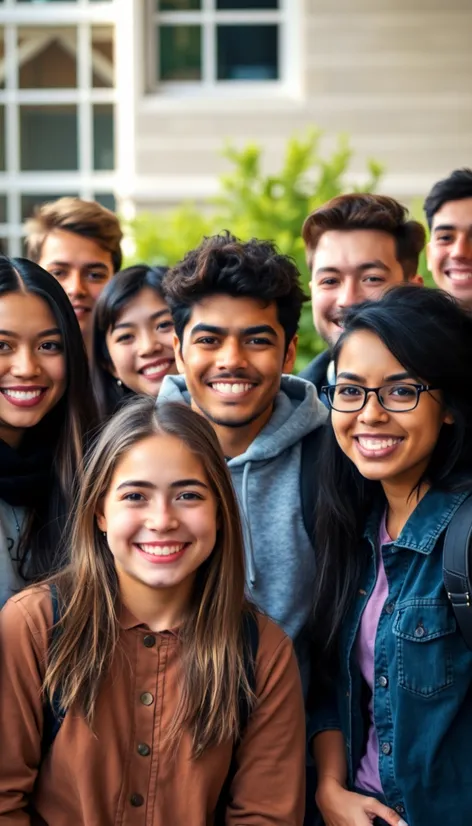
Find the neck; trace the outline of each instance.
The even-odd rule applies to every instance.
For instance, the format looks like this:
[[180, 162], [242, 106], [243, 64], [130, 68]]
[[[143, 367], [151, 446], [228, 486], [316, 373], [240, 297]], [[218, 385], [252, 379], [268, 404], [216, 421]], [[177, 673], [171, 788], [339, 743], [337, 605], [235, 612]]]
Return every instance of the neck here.
[[18, 448], [22, 440], [24, 434], [24, 430], [16, 428], [0, 427], [0, 439], [6, 443], [10, 447], [14, 449]]
[[128, 609], [141, 623], [148, 625], [149, 629], [157, 633], [175, 628], [181, 625], [186, 615], [190, 600], [193, 586], [193, 579], [189, 578], [175, 587], [164, 588], [152, 587], [138, 580], [121, 570], [117, 567], [121, 601]]
[[[255, 439], [269, 420], [273, 412], [273, 405], [271, 405], [262, 415], [247, 425], [239, 427], [228, 426], [210, 422], [215, 430], [220, 446], [226, 458], [233, 458], [241, 455], [245, 452]], [[201, 412], [192, 402], [192, 406], [197, 412]]]
[[398, 482], [381, 483], [388, 503], [387, 524], [387, 530], [390, 537], [394, 540], [398, 537], [413, 511], [429, 489], [428, 483], [424, 482], [416, 490], [415, 485], [417, 481], [406, 483], [404, 481]]

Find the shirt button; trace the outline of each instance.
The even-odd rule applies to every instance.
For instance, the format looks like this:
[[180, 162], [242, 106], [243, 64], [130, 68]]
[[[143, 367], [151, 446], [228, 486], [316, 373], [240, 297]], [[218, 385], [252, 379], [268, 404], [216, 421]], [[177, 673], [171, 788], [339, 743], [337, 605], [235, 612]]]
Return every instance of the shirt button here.
[[143, 643], [145, 647], [150, 648], [154, 646], [156, 642], [156, 639], [154, 635], [148, 634], [146, 635], [145, 635], [143, 639]]
[[415, 630], [415, 636], [418, 638], [422, 638], [425, 634], [425, 630], [423, 626], [422, 625], [418, 625], [418, 626]]
[[405, 809], [403, 805], [401, 804], [399, 804], [394, 807], [397, 813], [401, 815], [405, 814]]
[[154, 699], [153, 695], [149, 692], [145, 692], [140, 695], [140, 701], [143, 705], [148, 706], [152, 705], [154, 701]]
[[387, 603], [385, 606], [385, 612], [389, 615], [393, 614], [394, 610], [394, 603]]
[[383, 676], [380, 676], [378, 680], [378, 684], [382, 687], [387, 687], [388, 685], [388, 679], [386, 676], [382, 675]]
[[388, 755], [391, 753], [392, 749], [391, 744], [387, 743], [383, 743], [381, 747], [381, 750], [384, 755]]
[[130, 796], [130, 802], [133, 807], [139, 807], [143, 805], [144, 803], [144, 799], [142, 795], [135, 793]]
[[150, 748], [147, 744], [143, 743], [139, 743], [137, 747], [138, 754], [141, 756], [149, 756], [151, 752]]

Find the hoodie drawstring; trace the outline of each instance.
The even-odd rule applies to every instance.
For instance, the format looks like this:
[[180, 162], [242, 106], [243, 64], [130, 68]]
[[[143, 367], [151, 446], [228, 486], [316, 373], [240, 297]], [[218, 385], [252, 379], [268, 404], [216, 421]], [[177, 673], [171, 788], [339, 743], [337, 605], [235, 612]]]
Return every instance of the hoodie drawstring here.
[[242, 481], [242, 523], [244, 540], [247, 571], [247, 578], [251, 587], [254, 587], [256, 583], [256, 569], [254, 555], [254, 550], [250, 526], [248, 492], [248, 478], [252, 463], [249, 460], [244, 466]]

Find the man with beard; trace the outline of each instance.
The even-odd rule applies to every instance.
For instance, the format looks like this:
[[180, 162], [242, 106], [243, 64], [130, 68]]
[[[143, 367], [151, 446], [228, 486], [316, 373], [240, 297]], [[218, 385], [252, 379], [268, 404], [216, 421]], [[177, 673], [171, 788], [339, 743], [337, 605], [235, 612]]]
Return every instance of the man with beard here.
[[450, 294], [459, 301], [470, 311], [472, 307], [472, 169], [456, 169], [449, 177], [436, 183], [423, 204], [431, 235], [431, 239], [427, 246], [428, 267], [431, 271], [436, 285]]
[[[207, 238], [168, 273], [164, 281], [164, 291], [174, 319], [176, 364], [182, 376], [166, 376], [158, 399], [188, 403], [213, 425], [228, 463], [241, 510], [245, 544], [248, 595], [260, 609], [276, 621], [294, 641], [305, 690], [308, 682], [309, 657], [305, 627], [311, 610], [316, 558], [307, 522], [314, 512], [317, 436], [311, 437], [328, 416], [312, 385], [290, 374], [296, 358], [297, 331], [302, 305], [306, 298], [301, 288], [299, 272], [291, 259], [278, 253], [271, 242], [252, 240], [243, 244], [227, 233]], [[302, 477], [308, 476], [312, 498], [305, 511]], [[309, 449], [313, 453], [307, 466], [304, 459]], [[309, 474], [301, 472], [306, 465]]]
[[425, 243], [425, 232], [421, 223], [408, 219], [408, 210], [392, 198], [374, 194], [355, 193], [335, 197], [316, 210], [305, 220], [302, 231], [311, 278], [312, 311], [315, 328], [329, 347], [315, 358], [300, 375], [315, 385], [322, 399], [321, 387], [334, 383], [334, 371], [329, 348], [333, 346], [341, 334], [343, 314], [348, 307], [367, 300], [376, 300], [392, 285], [403, 282], [423, 284], [422, 278], [417, 273], [419, 257]]

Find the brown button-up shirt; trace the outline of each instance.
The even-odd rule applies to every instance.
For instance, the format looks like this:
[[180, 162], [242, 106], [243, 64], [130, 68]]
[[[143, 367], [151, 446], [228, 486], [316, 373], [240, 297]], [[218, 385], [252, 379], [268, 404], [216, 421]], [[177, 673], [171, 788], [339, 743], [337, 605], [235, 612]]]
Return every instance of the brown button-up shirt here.
[[[178, 636], [172, 632], [152, 633], [124, 609], [121, 618], [120, 647], [98, 697], [93, 733], [78, 711], [69, 710], [49, 752], [41, 764], [41, 742], [43, 726], [41, 687], [52, 616], [49, 589], [37, 586], [12, 598], [0, 614], [0, 824], [45, 824], [59, 826], [212, 826], [218, 798], [231, 764], [232, 742], [208, 750], [197, 761], [190, 757], [190, 737], [184, 732], [178, 744], [164, 741], [176, 708], [179, 693], [180, 647]], [[237, 755], [239, 766], [232, 784], [232, 804], [227, 811], [226, 826], [299, 826], [303, 822], [305, 766], [305, 729], [303, 703], [298, 668], [290, 640], [271, 620], [258, 616], [260, 636], [256, 670], [257, 706], [251, 715]]]

